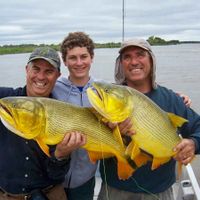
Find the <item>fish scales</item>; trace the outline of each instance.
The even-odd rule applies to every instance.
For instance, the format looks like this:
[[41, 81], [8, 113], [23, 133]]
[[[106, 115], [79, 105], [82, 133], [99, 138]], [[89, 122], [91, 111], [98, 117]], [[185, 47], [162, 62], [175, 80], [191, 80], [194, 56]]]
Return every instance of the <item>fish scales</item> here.
[[[96, 115], [92, 112], [90, 108], [85, 108], [73, 105], [68, 103], [55, 100], [47, 98], [29, 97], [15, 97], [9, 98], [0, 99], [1, 104], [4, 105], [0, 108], [7, 106], [7, 109], [16, 114], [13, 118], [15, 128], [20, 130], [23, 133], [19, 136], [26, 138], [27, 131], [32, 128], [30, 135], [32, 134], [32, 139], [40, 140], [44, 143], [49, 145], [53, 145], [59, 143], [67, 132], [76, 131], [80, 131], [87, 135], [87, 147], [91, 150], [100, 152], [105, 150], [101, 148], [108, 148], [104, 151], [108, 151], [114, 155], [118, 153], [121, 159], [125, 159], [125, 149], [113, 135], [111, 129], [97, 119]], [[3, 115], [3, 109], [0, 109], [2, 117]], [[32, 126], [38, 128], [33, 130]], [[30, 120], [26, 120], [29, 116]], [[16, 125], [16, 121], [20, 122]], [[27, 124], [27, 121], [32, 122]], [[16, 111], [16, 106], [18, 108]], [[24, 125], [22, 128], [22, 123]], [[28, 137], [31, 139], [31, 136]], [[9, 102], [6, 104], [5, 102]], [[13, 106], [13, 108], [9, 108]], [[36, 131], [36, 133], [32, 132]]]
[[46, 132], [54, 137], [60, 133], [62, 138], [64, 133], [74, 130], [80, 131], [84, 133], [92, 138], [95, 138], [95, 142], [97, 140], [101, 142], [105, 143], [109, 145], [117, 145], [115, 141], [115, 139], [113, 139], [111, 130], [106, 126], [97, 120], [96, 116], [91, 112], [89, 108], [84, 108], [73, 106], [72, 105], [65, 103], [54, 101], [50, 101], [47, 99], [40, 99], [41, 103], [45, 106], [46, 114], [48, 123], [46, 125]]
[[[90, 102], [93, 107], [103, 116], [109, 121], [114, 122], [121, 122], [127, 118], [131, 118], [133, 124], [133, 128], [135, 131], [137, 133], [131, 136], [132, 140], [128, 146], [126, 151], [131, 157], [140, 166], [144, 164], [149, 161], [147, 157], [146, 161], [142, 154], [141, 149], [145, 151], [152, 156], [152, 170], [167, 162], [176, 154], [173, 149], [181, 140], [177, 133], [177, 128], [183, 125], [187, 120], [181, 117], [171, 113], [167, 113], [158, 106], [150, 99], [146, 96], [138, 91], [132, 88], [125, 86], [121, 86], [113, 84], [109, 84], [104, 82], [93, 82], [93, 87], [97, 90], [96, 94], [90, 87], [87, 91]], [[109, 107], [110, 103], [113, 107]]]
[[[140, 144], [142, 149], [148, 151], [146, 152], [152, 151], [153, 144], [158, 143], [162, 143], [162, 146], [168, 149], [175, 146], [180, 140], [179, 136], [174, 134], [174, 128], [166, 114], [155, 104], [151, 102], [146, 103], [146, 99], [142, 96], [140, 96], [136, 93], [137, 94], [133, 96], [133, 104], [135, 105], [132, 116], [134, 127], [142, 134], [133, 136], [136, 141], [143, 139], [153, 140], [152, 145], [144, 145]], [[158, 154], [155, 148], [154, 156]], [[140, 135], [144, 134], [142, 137]], [[136, 102], [140, 102], [139, 104]], [[172, 153], [172, 148], [171, 151]]]
[[0, 99], [0, 115], [4, 122], [4, 125], [14, 133], [26, 139], [34, 139], [46, 155], [50, 156], [49, 153], [49, 149], [48, 145], [53, 145], [61, 142], [65, 134], [74, 131], [79, 131], [87, 136], [87, 142], [83, 147], [88, 151], [90, 159], [93, 162], [103, 158], [116, 157], [118, 166], [118, 175], [120, 179], [126, 179], [131, 176], [136, 166], [130, 162], [130, 156], [126, 154], [126, 150], [122, 140], [118, 129], [112, 130], [105, 125], [101, 120], [102, 116], [91, 108], [85, 108], [77, 106], [64, 102], [48, 98], [34, 97], [9, 97]]

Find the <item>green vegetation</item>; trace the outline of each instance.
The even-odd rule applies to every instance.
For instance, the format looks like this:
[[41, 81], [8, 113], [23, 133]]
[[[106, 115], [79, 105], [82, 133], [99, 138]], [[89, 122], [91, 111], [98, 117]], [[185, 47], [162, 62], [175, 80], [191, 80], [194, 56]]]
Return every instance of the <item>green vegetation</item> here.
[[163, 39], [158, 37], [152, 36], [151, 36], [146, 40], [152, 45], [171, 45], [180, 44], [180, 41], [178, 40], [172, 40], [166, 41]]
[[[55, 50], [59, 50], [60, 48], [60, 44], [53, 44], [49, 45], [43, 44], [38, 45], [32, 44], [23, 44], [19, 45], [6, 45], [0, 46], [0, 55], [7, 54], [25, 53], [29, 53], [33, 51], [36, 47], [48, 46], [54, 48]], [[146, 40], [152, 45], [174, 45], [184, 43], [200, 43], [200, 42], [194, 41], [186, 41], [182, 42], [178, 40], [171, 40], [167, 41], [161, 38], [153, 36], [151, 36]], [[112, 42], [108, 43], [99, 44], [101, 43], [95, 43], [95, 48], [119, 48], [121, 44], [120, 42], [116, 43]]]
[[59, 49], [58, 45], [52, 45], [54, 44], [50, 45], [40, 44], [41, 45], [27, 44], [24, 44], [20, 45], [8, 45], [0, 46], [0, 55], [7, 54], [11, 54], [24, 53], [28, 53], [33, 51], [36, 47], [49, 46], [57, 50]]
[[121, 44], [119, 41], [119, 43], [115, 43], [111, 42], [112, 43], [105, 43], [101, 44], [99, 43], [95, 43], [95, 48], [119, 48]]
[[[6, 54], [10, 54], [25, 53], [29, 53], [33, 51], [36, 47], [48, 46], [52, 48], [53, 48], [58, 51], [60, 48], [60, 44], [53, 44], [49, 45], [43, 44], [38, 45], [32, 44], [23, 44], [21, 45], [6, 45], [0, 46], [0, 55]], [[95, 43], [95, 48], [119, 48], [121, 44], [122, 43], [116, 43], [110, 42], [112, 43], [105, 43], [103, 44]]]

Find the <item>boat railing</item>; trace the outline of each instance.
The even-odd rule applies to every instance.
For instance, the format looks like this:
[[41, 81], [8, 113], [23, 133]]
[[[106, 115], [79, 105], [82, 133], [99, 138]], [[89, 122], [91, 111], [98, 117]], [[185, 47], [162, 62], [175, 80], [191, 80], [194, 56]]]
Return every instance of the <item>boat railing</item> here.
[[200, 188], [198, 183], [194, 172], [192, 168], [191, 164], [189, 164], [185, 167], [188, 177], [188, 179], [185, 179], [181, 180], [179, 185], [178, 192], [176, 200], [200, 200]]

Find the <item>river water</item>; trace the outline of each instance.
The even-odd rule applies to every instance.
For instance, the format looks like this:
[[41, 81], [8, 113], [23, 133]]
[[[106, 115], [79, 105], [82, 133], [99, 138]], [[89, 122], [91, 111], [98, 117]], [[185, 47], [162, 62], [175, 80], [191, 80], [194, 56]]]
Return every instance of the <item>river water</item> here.
[[[200, 72], [200, 44], [182, 44], [180, 45], [158, 46], [153, 46], [153, 50], [156, 56], [157, 64], [156, 79], [158, 83], [171, 89], [178, 92], [182, 92], [190, 96], [192, 100], [192, 108], [200, 114], [200, 105], [199, 101], [200, 93], [200, 86], [199, 82]], [[25, 69], [26, 63], [30, 54], [27, 53], [24, 54], [0, 55], [0, 67], [1, 71], [0, 76], [0, 86], [9, 86], [14, 87], [23, 86], [25, 83]], [[115, 59], [118, 55], [118, 49], [95, 49], [95, 57], [91, 71], [91, 75], [97, 78], [102, 79], [109, 81], [114, 82], [114, 67]], [[200, 185], [200, 175], [199, 166], [200, 158], [199, 156], [193, 161], [192, 165], [197, 179]], [[67, 76], [67, 71], [64, 65], [62, 63], [61, 71], [64, 76]], [[187, 174], [183, 177], [187, 179]]]
[[[200, 105], [199, 101], [200, 93], [200, 86], [199, 82], [200, 72], [200, 44], [182, 44], [180, 45], [158, 46], [153, 46], [153, 50], [156, 56], [157, 62], [157, 73], [156, 71], [157, 79], [156, 77], [158, 83], [174, 90], [175, 91], [182, 92], [190, 96], [193, 102], [192, 107], [194, 109], [200, 114]], [[30, 54], [26, 53], [27, 54], [22, 54], [0, 55], [0, 67], [1, 71], [0, 76], [0, 86], [11, 86], [15, 87], [25, 85], [25, 66], [27, 61]], [[113, 73], [114, 75], [114, 65], [115, 59], [118, 54], [118, 48], [112, 49], [95, 49], [95, 57], [91, 71], [92, 76], [109, 81], [113, 82], [114, 80]], [[61, 71], [64, 76], [67, 76], [67, 71], [64, 65], [62, 63]]]

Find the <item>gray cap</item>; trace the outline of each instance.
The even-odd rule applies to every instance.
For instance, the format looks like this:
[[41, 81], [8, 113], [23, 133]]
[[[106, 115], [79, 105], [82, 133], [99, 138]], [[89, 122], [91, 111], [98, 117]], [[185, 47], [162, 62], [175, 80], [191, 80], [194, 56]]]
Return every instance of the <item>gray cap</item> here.
[[59, 55], [56, 50], [53, 49], [49, 47], [38, 47], [40, 48], [36, 48], [31, 54], [29, 58], [28, 63], [34, 60], [39, 59], [43, 59], [50, 63], [52, 66], [58, 69], [58, 71], [60, 71], [60, 67], [61, 63]]
[[155, 56], [152, 50], [151, 46], [146, 40], [142, 39], [132, 39], [123, 42], [119, 51], [119, 55], [120, 54], [116, 59], [115, 68], [115, 80], [117, 84], [123, 84], [127, 81], [125, 81], [125, 77], [121, 63], [120, 58], [121, 55], [125, 49], [131, 46], [134, 46], [139, 47], [148, 51], [152, 59], [152, 86], [154, 89], [158, 86], [157, 85], [155, 81], [156, 62]]

